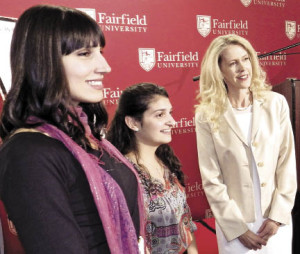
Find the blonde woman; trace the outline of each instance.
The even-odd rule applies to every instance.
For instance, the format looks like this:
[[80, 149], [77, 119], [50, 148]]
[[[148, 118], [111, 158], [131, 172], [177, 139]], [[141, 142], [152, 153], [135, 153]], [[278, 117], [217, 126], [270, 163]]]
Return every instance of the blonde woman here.
[[289, 117], [289, 110], [286, 100], [282, 95], [272, 92], [269, 85], [267, 85], [265, 72], [261, 69], [256, 53], [248, 40], [236, 35], [227, 35], [218, 37], [212, 41], [203, 59], [201, 67], [199, 102], [196, 109], [196, 128], [199, 166], [206, 195], [216, 220], [216, 225], [219, 253], [260, 253], [291, 253], [291, 242], [292, 236], [291, 215], [296, 189], [296, 171], [293, 135]]

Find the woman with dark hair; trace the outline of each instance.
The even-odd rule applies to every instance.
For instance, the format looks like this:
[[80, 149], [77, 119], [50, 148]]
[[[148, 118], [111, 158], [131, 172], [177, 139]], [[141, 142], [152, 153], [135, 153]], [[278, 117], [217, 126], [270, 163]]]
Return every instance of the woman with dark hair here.
[[26, 10], [18, 20], [13, 35], [11, 49], [12, 86], [4, 104], [0, 124], [0, 135], [4, 142], [0, 151], [0, 196], [5, 206], [9, 218], [15, 226], [26, 253], [118, 253], [139, 253], [137, 238], [143, 226], [143, 209], [142, 197], [136, 173], [131, 164], [120, 154], [118, 150], [102, 137], [102, 131], [107, 123], [107, 113], [101, 101], [103, 97], [103, 77], [112, 70], [101, 53], [106, 43], [103, 34], [97, 23], [83, 12], [71, 8], [43, 5], [39, 5]]
[[146, 246], [151, 253], [183, 253], [187, 250], [190, 253], [197, 253], [197, 248], [193, 233], [196, 227], [192, 220], [190, 210], [186, 200], [186, 196], [184, 188], [184, 176], [181, 170], [181, 164], [171, 148], [168, 144], [171, 140], [171, 130], [175, 123], [172, 114], [172, 107], [165, 89], [154, 84], [146, 83], [141, 83], [127, 88], [122, 92], [119, 102], [118, 108], [112, 121], [108, 134], [108, 138], [134, 165], [139, 175], [145, 191], [144, 196], [144, 201], [147, 215], [146, 234]]

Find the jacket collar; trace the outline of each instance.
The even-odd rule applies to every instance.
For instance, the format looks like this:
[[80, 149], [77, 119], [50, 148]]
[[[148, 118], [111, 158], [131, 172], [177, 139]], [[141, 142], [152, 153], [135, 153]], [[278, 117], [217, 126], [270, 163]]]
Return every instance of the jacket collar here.
[[253, 99], [253, 110], [252, 127], [251, 140], [254, 140], [259, 128], [260, 124], [261, 115], [262, 107], [264, 100], [262, 99]]
[[[238, 124], [229, 100], [230, 99], [227, 99], [227, 103], [226, 107], [227, 107], [226, 111], [224, 113], [224, 118], [225, 120], [229, 126], [242, 142], [247, 146], [249, 146], [247, 139], [243, 134]], [[253, 109], [252, 122], [252, 127], [251, 140], [254, 140], [255, 137], [259, 128], [259, 118], [261, 111], [263, 100], [259, 100], [253, 99], [253, 106], [252, 111]]]

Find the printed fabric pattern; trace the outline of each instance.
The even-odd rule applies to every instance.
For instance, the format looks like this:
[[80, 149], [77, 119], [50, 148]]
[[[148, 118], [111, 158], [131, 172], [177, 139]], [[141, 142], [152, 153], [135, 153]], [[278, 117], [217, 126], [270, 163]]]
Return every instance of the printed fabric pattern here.
[[139, 175], [145, 191], [144, 194], [145, 208], [147, 212], [146, 231], [146, 246], [152, 254], [180, 253], [184, 253], [192, 241], [192, 234], [197, 228], [192, 219], [190, 209], [187, 203], [185, 191], [184, 187], [179, 182], [176, 176], [166, 168], [164, 173], [165, 185], [157, 179], [151, 178], [150, 174], [139, 168], [135, 163], [134, 165]]

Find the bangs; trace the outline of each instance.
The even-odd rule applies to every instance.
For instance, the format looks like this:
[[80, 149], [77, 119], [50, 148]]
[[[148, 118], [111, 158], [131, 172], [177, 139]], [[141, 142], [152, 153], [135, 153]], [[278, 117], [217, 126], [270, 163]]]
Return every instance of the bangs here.
[[97, 23], [90, 17], [84, 13], [78, 11], [78, 13], [70, 12], [65, 15], [63, 23], [63, 30], [61, 36], [62, 36], [61, 41], [61, 45], [62, 55], [67, 55], [78, 49], [82, 48], [86, 48], [95, 47], [99, 46], [103, 48], [105, 45], [105, 40], [104, 35]]

